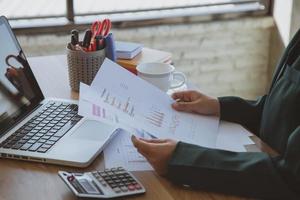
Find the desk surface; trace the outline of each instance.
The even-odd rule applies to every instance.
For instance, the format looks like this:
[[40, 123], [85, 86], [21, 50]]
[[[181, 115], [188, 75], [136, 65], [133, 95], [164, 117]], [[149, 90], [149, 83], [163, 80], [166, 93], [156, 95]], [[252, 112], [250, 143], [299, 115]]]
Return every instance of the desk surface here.
[[[89, 171], [97, 169], [100, 170], [104, 168], [103, 154], [100, 154], [92, 164], [88, 168], [82, 169], [53, 165], [38, 163], [20, 161], [5, 159], [0, 159], [0, 199], [7, 200], [27, 199], [34, 200], [58, 200], [62, 199], [67, 200], [72, 200], [76, 198], [60, 179], [57, 175], [57, 170], [82, 171]], [[58, 56], [51, 56], [30, 58], [29, 62], [43, 92], [46, 97], [68, 98], [77, 99], [79, 94], [70, 91], [68, 80], [68, 76], [66, 60], [66, 56], [62, 55]], [[245, 199], [242, 198], [196, 190], [193, 190], [172, 184], [167, 179], [160, 177], [153, 172], [133, 172], [146, 188], [147, 192], [143, 195], [125, 198], [123, 199], [131, 199], [180, 200], [191, 199], [214, 200], [230, 200]], [[252, 145], [246, 147], [248, 151], [264, 151], [273, 154], [274, 152], [268, 146], [261, 142], [257, 137], [251, 138], [256, 142], [256, 146]]]

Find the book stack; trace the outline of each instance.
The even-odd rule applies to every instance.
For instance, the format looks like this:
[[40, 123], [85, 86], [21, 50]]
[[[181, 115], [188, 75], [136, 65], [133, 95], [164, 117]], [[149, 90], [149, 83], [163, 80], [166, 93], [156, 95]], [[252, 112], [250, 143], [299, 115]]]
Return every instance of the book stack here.
[[116, 50], [116, 54], [117, 58], [122, 59], [132, 59], [141, 52], [143, 45], [138, 43], [129, 42], [125, 42], [117, 41], [115, 43]]

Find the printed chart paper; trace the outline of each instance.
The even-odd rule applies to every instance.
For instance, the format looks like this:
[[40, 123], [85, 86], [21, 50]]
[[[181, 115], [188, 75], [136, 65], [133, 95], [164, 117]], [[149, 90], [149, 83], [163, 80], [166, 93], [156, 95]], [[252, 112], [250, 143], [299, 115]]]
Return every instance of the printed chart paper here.
[[[117, 133], [117, 134], [112, 140], [108, 146], [104, 149], [104, 156], [105, 166], [108, 168], [116, 167], [120, 167], [121, 166], [130, 171], [146, 171], [153, 170], [152, 166], [148, 163], [148, 162], [141, 154], [137, 152], [137, 150], [133, 145], [130, 138], [130, 135], [123, 130], [122, 130]], [[145, 138], [145, 135], [141, 137]]]
[[[117, 122], [123, 125], [147, 132], [158, 138], [171, 138], [182, 141], [207, 147], [215, 148], [218, 131], [219, 119], [215, 117], [210, 117], [176, 111], [170, 107], [174, 100], [164, 92], [147, 82], [134, 75], [112, 61], [106, 58], [89, 89], [87, 89], [84, 95], [80, 94], [81, 101], [88, 101], [95, 105], [108, 110], [118, 118]], [[91, 111], [79, 108], [80, 114], [86, 116], [90, 116]], [[96, 116], [98, 111], [92, 111]], [[98, 120], [103, 120], [103, 117], [98, 117]], [[109, 113], [105, 112], [106, 116]], [[116, 123], [115, 118], [113, 123]]]

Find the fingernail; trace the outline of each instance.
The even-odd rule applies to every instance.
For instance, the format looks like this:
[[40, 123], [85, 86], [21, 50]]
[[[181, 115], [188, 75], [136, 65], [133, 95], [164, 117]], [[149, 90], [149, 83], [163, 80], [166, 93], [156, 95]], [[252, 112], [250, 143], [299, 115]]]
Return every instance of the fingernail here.
[[172, 106], [177, 107], [178, 107], [178, 103], [176, 102], [172, 104]]

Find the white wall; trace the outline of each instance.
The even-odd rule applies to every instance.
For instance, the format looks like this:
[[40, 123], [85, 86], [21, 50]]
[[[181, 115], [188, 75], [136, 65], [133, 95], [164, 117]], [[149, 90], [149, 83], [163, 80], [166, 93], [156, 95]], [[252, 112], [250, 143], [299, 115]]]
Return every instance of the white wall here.
[[291, 20], [292, 12], [293, 0], [275, 0], [274, 5], [273, 15], [277, 26], [283, 41], [285, 46], [287, 46], [288, 42], [290, 41], [291, 35]]
[[293, 3], [292, 13], [291, 22], [290, 37], [291, 39], [296, 32], [297, 32], [300, 27], [300, 1], [298, 0], [294, 0]]

